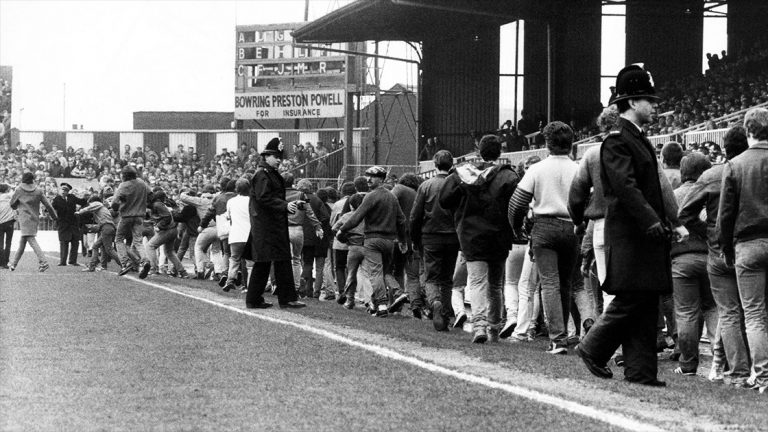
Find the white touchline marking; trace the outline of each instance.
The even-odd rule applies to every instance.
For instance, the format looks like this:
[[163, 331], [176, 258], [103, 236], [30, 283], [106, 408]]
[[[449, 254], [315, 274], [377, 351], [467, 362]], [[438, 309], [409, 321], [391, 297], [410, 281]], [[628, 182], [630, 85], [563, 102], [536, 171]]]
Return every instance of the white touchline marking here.
[[156, 288], [206, 303], [241, 314], [254, 317], [266, 321], [292, 327], [371, 352], [384, 357], [404, 362], [429, 371], [454, 377], [472, 383], [499, 390], [537, 402], [550, 405], [627, 430], [642, 432], [660, 432], [666, 430], [651, 424], [641, 422], [630, 417], [602, 410], [589, 406], [515, 385], [497, 382], [487, 378], [457, 371], [402, 354], [392, 349], [360, 342], [332, 332], [291, 321], [255, 313], [243, 308], [235, 307], [183, 292], [158, 284], [130, 276], [125, 278]]

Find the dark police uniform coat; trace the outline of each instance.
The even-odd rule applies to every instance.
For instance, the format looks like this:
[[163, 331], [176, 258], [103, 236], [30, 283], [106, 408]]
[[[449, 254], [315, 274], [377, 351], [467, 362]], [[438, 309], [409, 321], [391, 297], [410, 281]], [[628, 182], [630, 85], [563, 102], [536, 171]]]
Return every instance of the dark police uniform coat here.
[[249, 239], [251, 259], [257, 262], [282, 261], [291, 259], [290, 244], [288, 232], [287, 205], [284, 180], [278, 171], [264, 162], [260, 162], [258, 168], [251, 181], [250, 211], [251, 215], [251, 235]]
[[75, 196], [70, 193], [66, 198], [58, 194], [53, 200], [51, 205], [55, 209], [58, 216], [58, 236], [60, 242], [79, 241], [82, 235], [79, 226], [78, 219], [75, 213], [77, 205], [83, 206], [87, 206], [87, 200]]
[[637, 127], [628, 120], [621, 118], [616, 129], [606, 137], [601, 148], [601, 176], [607, 203], [605, 222], [605, 246], [607, 275], [603, 289], [612, 294], [623, 292], [653, 292], [657, 294], [672, 292], [670, 250], [670, 242], [666, 239], [654, 239], [645, 234], [648, 228], [658, 222], [668, 228], [655, 150]]

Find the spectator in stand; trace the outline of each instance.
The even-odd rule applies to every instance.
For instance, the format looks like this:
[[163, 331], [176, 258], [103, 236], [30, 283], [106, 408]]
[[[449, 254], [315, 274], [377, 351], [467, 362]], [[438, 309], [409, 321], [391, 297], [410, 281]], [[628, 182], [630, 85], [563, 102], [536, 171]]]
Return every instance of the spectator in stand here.
[[744, 310], [746, 331], [755, 377], [753, 388], [763, 394], [768, 390], [768, 310], [766, 306], [766, 275], [768, 271], [768, 184], [765, 180], [765, 174], [768, 170], [768, 111], [764, 108], [752, 108], [745, 116], [744, 122], [749, 148], [740, 155], [732, 159], [725, 166], [721, 188], [718, 225], [719, 241], [726, 263], [735, 265], [739, 292]]
[[43, 193], [43, 191], [34, 184], [35, 177], [34, 174], [27, 172], [22, 175], [21, 183], [14, 192], [10, 200], [10, 205], [12, 209], [17, 210], [21, 235], [18, 248], [14, 257], [9, 264], [9, 270], [14, 271], [28, 243], [32, 247], [38, 259], [39, 263], [38, 272], [45, 272], [50, 267], [44, 254], [36, 240], [39, 223], [40, 211], [41, 202], [53, 219], [56, 220], [57, 216], [55, 211]]
[[455, 229], [453, 213], [443, 208], [439, 202], [440, 192], [453, 166], [453, 155], [445, 149], [435, 153], [434, 162], [438, 174], [419, 185], [410, 215], [410, 234], [414, 250], [420, 251], [424, 261], [426, 285], [425, 287], [428, 305], [431, 309], [435, 331], [447, 331], [449, 320], [452, 314], [451, 303], [453, 280], [452, 276], [459, 249], [459, 239]]
[[10, 257], [10, 249], [14, 231], [14, 227], [16, 220], [16, 215], [10, 204], [13, 193], [8, 184], [0, 183], [0, 269], [8, 269], [8, 264]]
[[[708, 251], [707, 268], [713, 298], [717, 306], [719, 321], [719, 329], [729, 370], [730, 384], [739, 387], [745, 387], [750, 374], [749, 355], [745, 342], [744, 317], [734, 267], [725, 265], [718, 239], [716, 227], [720, 197], [720, 187], [725, 165], [716, 165], [703, 173], [693, 185], [680, 208], [680, 220], [691, 231], [698, 229], [702, 209], [706, 210], [706, 227]], [[724, 146], [727, 160], [730, 160], [744, 152], [748, 147], [745, 128], [737, 126], [728, 131], [724, 137]], [[723, 381], [725, 363], [714, 361], [708, 377], [712, 381]]]
[[456, 216], [456, 226], [462, 251], [466, 261], [468, 287], [472, 296], [472, 309], [473, 343], [498, 342], [501, 322], [504, 265], [512, 239], [512, 231], [505, 216], [508, 202], [518, 184], [518, 177], [509, 165], [496, 165], [496, 160], [500, 157], [501, 145], [496, 135], [486, 135], [480, 140], [479, 151], [482, 161], [463, 165], [447, 178], [439, 195], [439, 203], [443, 208], [453, 211]]

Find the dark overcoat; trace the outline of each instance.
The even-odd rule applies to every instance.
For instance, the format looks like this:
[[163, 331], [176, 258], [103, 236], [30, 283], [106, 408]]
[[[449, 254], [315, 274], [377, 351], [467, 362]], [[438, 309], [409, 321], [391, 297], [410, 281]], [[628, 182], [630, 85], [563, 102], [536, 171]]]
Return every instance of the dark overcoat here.
[[251, 256], [247, 258], [257, 262], [291, 260], [290, 245], [288, 232], [287, 205], [284, 180], [278, 171], [264, 162], [260, 162], [258, 168], [251, 181], [250, 217], [251, 223], [251, 232], [248, 242], [251, 247], [246, 249], [250, 252]]
[[75, 214], [77, 205], [83, 206], [87, 206], [87, 200], [75, 196], [71, 194], [67, 194], [66, 198], [61, 195], [57, 195], [51, 203], [58, 216], [58, 236], [60, 242], [67, 242], [79, 240], [82, 235], [80, 229], [77, 215]]
[[628, 120], [621, 118], [618, 125], [605, 139], [601, 147], [601, 177], [607, 204], [605, 220], [605, 247], [607, 275], [603, 288], [607, 293], [630, 292], [669, 293], [672, 289], [670, 243], [668, 239], [653, 239], [645, 233], [648, 228], [658, 222], [668, 228], [655, 150], [638, 128]]

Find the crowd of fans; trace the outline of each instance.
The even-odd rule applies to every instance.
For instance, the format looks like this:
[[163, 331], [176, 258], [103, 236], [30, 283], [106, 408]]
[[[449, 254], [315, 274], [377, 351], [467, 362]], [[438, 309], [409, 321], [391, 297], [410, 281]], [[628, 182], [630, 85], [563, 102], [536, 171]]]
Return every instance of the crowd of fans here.
[[[42, 142], [37, 146], [19, 143], [12, 147], [8, 142], [0, 148], [0, 182], [15, 186], [21, 183], [22, 175], [26, 172], [34, 173], [47, 197], [51, 200], [58, 190], [56, 179], [81, 178], [95, 185], [98, 180], [105, 177], [119, 179], [122, 167], [133, 166], [150, 185], [162, 187], [171, 194], [178, 195], [182, 189], [196, 188], [201, 189], [206, 185], [220, 183], [222, 178], [238, 178], [248, 170], [257, 168], [259, 156], [255, 148], [244, 142], [237, 151], [223, 151], [208, 160], [200, 155], [191, 147], [178, 146], [176, 151], [164, 151], [160, 153], [138, 147], [134, 149], [125, 145], [122, 155], [113, 148], [103, 150], [64, 148]], [[313, 145], [309, 142], [294, 147], [280, 168], [281, 172], [294, 172], [296, 176], [305, 178], [333, 179], [338, 176], [342, 165], [343, 155], [339, 151], [344, 145], [342, 140], [333, 139], [329, 147], [320, 142]]]
[[[568, 354], [568, 345], [584, 337], [611, 298], [600, 293], [600, 262], [596, 261], [592, 242], [594, 226], [589, 209], [573, 210], [576, 183], [584, 181], [585, 158], [581, 167], [571, 159], [574, 134], [568, 125], [553, 121], [542, 133], [551, 156], [542, 161], [532, 158], [515, 168], [496, 163], [502, 151], [502, 141], [495, 135], [482, 136], [477, 146], [481, 160], [454, 167], [452, 154], [442, 149], [433, 156], [439, 174], [426, 181], [412, 173], [393, 178], [383, 167], [372, 167], [352, 182], [317, 190], [306, 179], [295, 182], [293, 172], [281, 171], [282, 197], [287, 206], [294, 289], [299, 297], [334, 300], [348, 309], [364, 306], [376, 318], [402, 312], [406, 305], [415, 319], [431, 319], [437, 332], [471, 323], [473, 343], [498, 342], [501, 337], [520, 344], [541, 336], [550, 339], [549, 354]], [[253, 272], [249, 281], [245, 243], [256, 216], [251, 210], [260, 184], [255, 178], [279, 152], [271, 142], [272, 152], [260, 155], [244, 146], [238, 152], [221, 154], [208, 164], [181, 147], [176, 153], [156, 155], [127, 150], [121, 158], [108, 150], [95, 157], [89, 152], [4, 151], [12, 157], [10, 180], [22, 172], [21, 184], [0, 184], [0, 227], [26, 215], [40, 215], [40, 205], [61, 221], [69, 210], [81, 218], [82, 253], [91, 257], [83, 271], [105, 270], [110, 260], [118, 262], [120, 276], [138, 270], [140, 278], [164, 275], [215, 281], [226, 291], [253, 289]], [[762, 347], [738, 347], [728, 338], [743, 337], [744, 329], [722, 333], [716, 321], [727, 315], [717, 295], [713, 298], [708, 282], [697, 289], [703, 301], [679, 294], [685, 275], [675, 276], [675, 292], [664, 301], [664, 314], [659, 325], [657, 349], [676, 349], [670, 356], [681, 363], [674, 372], [691, 376], [697, 373], [701, 324], [706, 318], [714, 361], [707, 379], [765, 391], [768, 384]], [[671, 220], [685, 221], [691, 233], [672, 255], [691, 254], [706, 258], [717, 220], [701, 219], [702, 190], [710, 185], [696, 183], [715, 163], [715, 170], [747, 148], [747, 135], [768, 138], [768, 111], [758, 109], [747, 129], [735, 126], [725, 138], [724, 153], [714, 143], [687, 148], [671, 141], [659, 150], [662, 183], [670, 191], [666, 200]], [[50, 167], [57, 163], [72, 171], [83, 165], [93, 178], [100, 174], [100, 187], [69, 198], [71, 185], [50, 183]], [[540, 244], [545, 232], [574, 247], [567, 252], [572, 274], [557, 276], [564, 268]], [[27, 243], [37, 249], [34, 230], [22, 232], [20, 251], [11, 259], [7, 232], [0, 267], [14, 269]], [[618, 121], [615, 105], [603, 112], [598, 122], [605, 132]], [[755, 349], [750, 377], [749, 356], [734, 357], [727, 351]], [[66, 260], [67, 248], [62, 245], [62, 265], [76, 265], [77, 255]], [[747, 331], [766, 331], [754, 325], [754, 318], [746, 317]], [[36, 184], [57, 191], [49, 201]], [[582, 205], [594, 206], [587, 186]], [[729, 323], [744, 326], [744, 311]], [[40, 272], [49, 268], [40, 252]], [[291, 299], [285, 306], [302, 307], [303, 303]], [[247, 307], [269, 307], [262, 299]], [[614, 358], [616, 366], [623, 363], [621, 351]], [[564, 249], [554, 255], [565, 260]]]

